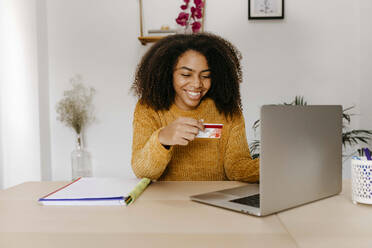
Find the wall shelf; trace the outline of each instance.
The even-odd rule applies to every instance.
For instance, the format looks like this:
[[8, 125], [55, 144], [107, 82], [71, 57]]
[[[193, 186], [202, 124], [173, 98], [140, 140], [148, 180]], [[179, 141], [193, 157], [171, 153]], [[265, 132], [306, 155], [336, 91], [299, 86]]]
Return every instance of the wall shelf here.
[[[147, 36], [145, 35], [149, 32], [145, 31], [144, 30], [144, 24], [143, 15], [144, 17], [143, 9], [143, 5], [142, 1], [144, 0], [138, 0], [139, 2], [139, 7], [140, 27], [140, 34], [138, 38], [142, 45], [145, 45], [149, 43], [153, 43], [165, 37], [166, 37], [166, 35], [162, 36]], [[203, 33], [204, 29], [205, 11], [206, 0], [202, 0], [204, 5], [202, 15], [203, 17], [201, 23], [201, 30]], [[168, 0], [171, 1], [176, 1], [174, 0]], [[169, 33], [169, 35], [172, 34], [174, 33]], [[176, 10], [179, 11], [179, 10], [180, 9]], [[159, 32], [162, 33], [164, 32]]]
[[138, 40], [142, 43], [140, 44], [145, 45], [148, 43], [152, 43], [157, 41], [163, 38], [165, 36], [141, 36], [139, 38], [138, 36]]

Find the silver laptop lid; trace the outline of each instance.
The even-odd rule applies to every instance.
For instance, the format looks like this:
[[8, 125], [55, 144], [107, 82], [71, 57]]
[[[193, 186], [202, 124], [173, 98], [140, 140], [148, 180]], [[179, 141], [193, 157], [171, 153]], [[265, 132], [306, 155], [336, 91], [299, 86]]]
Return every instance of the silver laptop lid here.
[[261, 108], [261, 144], [260, 167], [260, 196], [261, 214], [264, 215], [296, 206], [319, 199], [339, 193], [342, 185], [342, 107], [338, 105], [317, 106], [298, 106], [266, 105]]

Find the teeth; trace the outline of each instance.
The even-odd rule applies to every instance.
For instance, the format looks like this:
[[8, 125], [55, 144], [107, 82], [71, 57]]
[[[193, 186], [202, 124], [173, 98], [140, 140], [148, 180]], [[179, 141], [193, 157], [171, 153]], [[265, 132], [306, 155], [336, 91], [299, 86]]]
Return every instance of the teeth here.
[[188, 91], [188, 95], [189, 94], [193, 96], [199, 96], [200, 94], [200, 92], [192, 92]]

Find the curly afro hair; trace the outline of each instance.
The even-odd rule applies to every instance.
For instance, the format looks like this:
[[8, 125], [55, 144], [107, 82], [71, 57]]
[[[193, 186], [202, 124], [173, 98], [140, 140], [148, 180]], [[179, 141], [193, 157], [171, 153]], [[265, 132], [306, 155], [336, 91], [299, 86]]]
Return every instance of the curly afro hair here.
[[156, 43], [148, 50], [137, 67], [135, 78], [132, 88], [142, 104], [145, 104], [157, 111], [160, 110], [168, 110], [173, 103], [175, 98], [175, 91], [173, 87], [173, 71], [178, 61], [178, 58], [188, 50], [193, 50], [198, 52], [205, 56], [211, 71], [211, 87], [204, 97], [208, 97], [214, 100], [217, 109], [227, 117], [242, 112], [240, 92], [239, 87], [242, 80], [242, 74], [240, 62], [242, 57], [240, 52], [230, 42], [219, 36], [209, 33], [199, 33], [197, 34], [179, 34], [167, 36]]

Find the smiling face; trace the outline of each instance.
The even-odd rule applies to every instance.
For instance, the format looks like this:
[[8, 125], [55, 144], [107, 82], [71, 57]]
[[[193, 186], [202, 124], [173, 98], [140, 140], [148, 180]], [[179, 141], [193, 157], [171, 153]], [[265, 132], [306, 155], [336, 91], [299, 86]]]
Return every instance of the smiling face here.
[[193, 50], [188, 50], [179, 57], [173, 72], [173, 86], [176, 93], [175, 100], [176, 106], [183, 110], [191, 110], [196, 108], [199, 104], [203, 96], [207, 93], [211, 86], [210, 70], [205, 56], [200, 53]]

